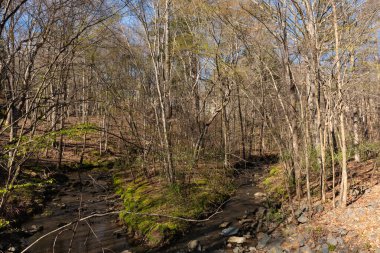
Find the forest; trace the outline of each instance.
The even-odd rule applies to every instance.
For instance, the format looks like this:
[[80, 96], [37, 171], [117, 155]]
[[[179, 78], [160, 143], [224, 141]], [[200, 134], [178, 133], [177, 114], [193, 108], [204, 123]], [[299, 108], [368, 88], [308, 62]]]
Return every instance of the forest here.
[[234, 252], [380, 252], [379, 207], [380, 177], [380, 3], [376, 0], [0, 0], [0, 252]]

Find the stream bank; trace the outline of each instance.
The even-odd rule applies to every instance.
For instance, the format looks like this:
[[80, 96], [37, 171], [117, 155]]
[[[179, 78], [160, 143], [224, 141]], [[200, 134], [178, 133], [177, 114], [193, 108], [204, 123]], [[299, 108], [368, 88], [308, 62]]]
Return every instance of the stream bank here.
[[[75, 171], [66, 171], [67, 181], [47, 187], [54, 190], [45, 204], [43, 212], [35, 215], [22, 223], [21, 227], [2, 232], [2, 238], [8, 238], [6, 240], [2, 240], [0, 252], [20, 252], [28, 246], [38, 240], [27, 252], [38, 253], [85, 252], [89, 253], [102, 252], [120, 252], [133, 246], [130, 246], [137, 243], [130, 239], [126, 234], [121, 223], [119, 224], [117, 214], [95, 217], [82, 222], [76, 223], [77, 219], [92, 215], [96, 213], [105, 213], [120, 210], [119, 197], [114, 193], [112, 177], [109, 168], [98, 167], [90, 170], [86, 169], [82, 169]], [[75, 223], [67, 227], [42, 239], [40, 237], [71, 222]], [[11, 236], [12, 240], [8, 240]]]
[[[114, 171], [107, 168], [97, 168], [89, 170], [66, 171], [67, 181], [53, 186], [55, 194], [46, 204], [43, 213], [36, 215], [24, 224], [18, 232], [19, 244], [6, 245], [1, 249], [5, 252], [19, 252], [37, 240], [39, 241], [30, 248], [28, 252], [44, 253], [49, 252], [69, 252], [70, 247], [72, 252], [121, 252], [128, 249], [132, 252], [188, 252], [189, 242], [198, 240], [202, 251], [211, 252], [215, 250], [222, 249], [226, 246], [226, 237], [220, 235], [221, 230], [220, 225], [226, 222], [231, 226], [239, 227], [239, 236], [251, 229], [247, 224], [252, 225], [253, 220], [258, 221], [268, 214], [264, 196], [257, 187], [256, 182], [262, 180], [261, 176], [265, 171], [262, 165], [236, 170], [235, 179], [235, 184], [239, 185], [233, 197], [226, 202], [221, 208], [222, 212], [214, 215], [212, 219], [202, 222], [195, 223], [191, 222], [182, 230], [177, 231], [166, 246], [162, 247], [162, 244], [150, 250], [138, 245], [143, 245], [141, 236], [136, 238], [134, 231], [124, 229], [123, 224], [119, 223], [118, 210], [125, 210], [114, 188], [115, 182]], [[47, 233], [76, 220], [96, 213], [107, 213], [114, 212], [114, 214], [90, 219], [86, 222], [75, 223], [59, 231], [40, 240], [39, 238]], [[198, 197], [204, 196], [206, 181], [197, 179], [195, 186], [200, 189]], [[144, 195], [129, 194], [127, 200], [135, 200], [132, 196], [146, 204], [145, 199], [140, 199]], [[195, 216], [201, 218], [210, 216], [210, 210], [216, 210], [211, 208], [201, 216]], [[215, 200], [214, 207], [218, 207], [221, 202], [220, 198]], [[206, 206], [199, 206], [198, 212], [205, 211]], [[265, 225], [256, 223], [255, 229]], [[128, 183], [130, 188], [135, 185]], [[187, 201], [190, 205], [192, 201]]]

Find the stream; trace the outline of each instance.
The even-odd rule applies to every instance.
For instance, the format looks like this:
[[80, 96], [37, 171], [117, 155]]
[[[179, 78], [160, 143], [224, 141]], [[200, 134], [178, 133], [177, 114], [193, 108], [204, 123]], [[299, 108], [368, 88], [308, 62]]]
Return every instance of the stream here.
[[97, 213], [104, 213], [118, 210], [118, 196], [113, 193], [112, 188], [112, 178], [109, 172], [98, 170], [93, 170], [89, 171], [73, 172], [66, 174], [69, 178], [68, 182], [61, 186], [57, 195], [51, 202], [46, 205], [43, 213], [35, 216], [23, 225], [24, 231], [30, 231], [34, 234], [26, 239], [25, 245], [31, 244], [49, 232], [54, 230], [71, 222], [75, 223], [40, 240], [31, 247], [27, 252], [38, 253], [53, 253], [81, 252], [85, 253], [110, 252], [121, 252], [129, 247], [129, 243], [121, 225], [117, 222], [117, 215], [109, 215], [101, 217], [95, 217], [78, 223], [74, 222], [80, 217], [81, 218]]
[[[193, 224], [190, 231], [171, 244], [154, 252], [179, 253], [183, 253], [188, 252], [190, 242], [198, 242], [198, 251], [217, 253], [228, 253], [236, 252], [231, 248], [227, 247], [227, 237], [220, 234], [226, 228], [234, 228], [238, 229], [237, 235], [241, 235], [249, 233], [254, 225], [255, 231], [260, 229], [262, 225], [257, 222], [264, 217], [258, 215], [259, 212], [265, 213], [264, 198], [255, 196], [255, 194], [260, 193], [261, 189], [256, 184], [256, 180], [261, 180], [260, 177], [263, 172], [255, 169], [240, 170], [240, 174], [236, 179], [236, 183], [239, 185], [235, 193], [223, 206], [220, 211], [209, 220]], [[257, 243], [256, 239], [252, 237], [247, 240], [252, 243]]]
[[[143, 247], [136, 246], [136, 241], [130, 239], [120, 223], [118, 223], [118, 215], [114, 214], [100, 217], [93, 217], [85, 221], [75, 222], [78, 218], [86, 217], [96, 213], [101, 214], [121, 210], [119, 198], [113, 191], [111, 174], [109, 170], [94, 169], [83, 171], [65, 173], [70, 180], [58, 187], [58, 193], [46, 206], [43, 213], [36, 215], [22, 225], [24, 231], [30, 231], [31, 236], [24, 238], [23, 248], [32, 245], [27, 252], [36, 253], [72, 253], [124, 252], [147, 252]], [[151, 252], [166, 252], [171, 253], [188, 252], [189, 242], [195, 241], [201, 245], [201, 252], [232, 252], [232, 248], [226, 248], [226, 237], [221, 235], [221, 224], [226, 223], [230, 226], [238, 228], [241, 234], [251, 231], [253, 226], [258, 228], [257, 221], [262, 218], [257, 216], [258, 209], [263, 209], [263, 199], [255, 197], [255, 193], [260, 193], [260, 189], [256, 186], [256, 182], [263, 173], [262, 167], [259, 166], [253, 169], [241, 170], [236, 180], [239, 186], [235, 194], [226, 202], [218, 213], [209, 220], [192, 224], [190, 231], [183, 235], [179, 235], [175, 241], [163, 248], [151, 250]], [[48, 233], [72, 222], [74, 222], [63, 229], [44, 237]], [[245, 219], [249, 220], [248, 227], [240, 221]]]

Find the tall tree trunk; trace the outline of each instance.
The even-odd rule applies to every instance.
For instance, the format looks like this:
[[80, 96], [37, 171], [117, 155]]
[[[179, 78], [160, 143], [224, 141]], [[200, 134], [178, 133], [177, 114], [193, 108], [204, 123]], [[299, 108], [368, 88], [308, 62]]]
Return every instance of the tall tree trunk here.
[[348, 189], [347, 162], [347, 149], [346, 144], [345, 121], [344, 112], [343, 93], [341, 75], [340, 52], [339, 54], [340, 49], [339, 40], [338, 26], [336, 5], [335, 0], [332, 0], [333, 16], [334, 33], [335, 41], [335, 54], [336, 70], [337, 82], [338, 94], [339, 110], [340, 130], [341, 140], [342, 162], [342, 167], [340, 199], [340, 203], [341, 207], [346, 207], [347, 203]]
[[240, 128], [241, 136], [241, 158], [244, 160], [246, 160], [246, 154], [245, 137], [245, 133], [243, 116], [242, 112], [240, 94], [240, 88], [238, 84], [237, 85], [237, 95], [238, 109]]
[[358, 127], [359, 120], [359, 116], [358, 107], [355, 105], [353, 116], [353, 123], [354, 141], [354, 151], [355, 153], [354, 158], [356, 162], [360, 162], [359, 144], [359, 125]]

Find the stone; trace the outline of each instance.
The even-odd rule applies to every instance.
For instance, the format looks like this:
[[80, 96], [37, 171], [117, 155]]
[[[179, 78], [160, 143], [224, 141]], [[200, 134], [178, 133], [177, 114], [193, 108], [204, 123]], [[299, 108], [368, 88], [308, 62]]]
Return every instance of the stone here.
[[251, 223], [255, 222], [254, 221], [253, 219], [243, 219], [239, 221], [240, 224]]
[[300, 223], [304, 223], [308, 222], [309, 219], [307, 218], [305, 214], [303, 214], [296, 220]]
[[306, 210], [306, 208], [302, 207], [300, 207], [300, 208], [296, 210], [294, 214], [295, 214], [296, 217], [298, 217], [302, 215]]
[[218, 226], [220, 227], [218, 228], [226, 228], [232, 223], [230, 222], [224, 222]]
[[327, 244], [335, 246], [338, 244], [337, 239], [331, 234], [333, 233], [329, 233], [327, 237]]
[[16, 248], [12, 246], [10, 247], [9, 247], [7, 251], [10, 252], [15, 252], [16, 250]]
[[257, 211], [256, 215], [257, 213], [257, 217], [263, 217], [266, 211], [267, 210], [263, 207], [260, 207]]
[[113, 235], [117, 237], [115, 238], [120, 238], [124, 232], [124, 230], [122, 229], [118, 229], [120, 230], [113, 231]]
[[237, 247], [236, 246], [233, 250], [233, 253], [238, 253], [242, 252], [241, 248]]
[[275, 246], [271, 248], [268, 252], [269, 253], [282, 253], [283, 252], [282, 248], [278, 247], [279, 246]]
[[290, 236], [295, 234], [296, 232], [297, 234], [297, 226], [293, 224], [290, 224], [281, 229], [282, 234], [285, 236]]
[[266, 246], [270, 239], [270, 236], [268, 234], [264, 233], [259, 233], [257, 237], [258, 239], [258, 243], [256, 248], [258, 249], [262, 249]]
[[305, 246], [300, 247], [300, 253], [313, 253], [313, 250], [307, 245], [303, 245]]
[[188, 242], [187, 246], [190, 252], [197, 250], [200, 245], [200, 242], [197, 240], [193, 240], [189, 242]]
[[301, 247], [305, 245], [305, 238], [302, 234], [298, 234], [297, 238], [298, 240], [299, 246]]
[[252, 253], [257, 252], [257, 249], [254, 247], [252, 246], [248, 248], [249, 252]]
[[233, 236], [228, 238], [228, 243], [229, 243], [244, 244], [242, 243], [246, 242], [246, 238], [245, 237], [241, 237]]
[[324, 209], [323, 205], [319, 204], [320, 205], [317, 205], [314, 209], [316, 213], [320, 213], [324, 211]]
[[37, 232], [39, 232], [43, 230], [43, 226], [32, 225], [28, 231], [28, 232], [33, 234]]
[[299, 245], [298, 241], [296, 239], [288, 238], [286, 241], [281, 244], [281, 247], [285, 250], [289, 252], [293, 252], [297, 251], [297, 248], [298, 250], [300, 246]]
[[323, 244], [321, 248], [322, 253], [329, 253], [329, 246], [327, 244]]
[[336, 239], [338, 244], [340, 245], [344, 245], [344, 242], [342, 238], [341, 237], [337, 237]]
[[266, 194], [262, 192], [256, 192], [254, 195], [255, 198], [262, 198], [266, 197]]
[[273, 234], [272, 233], [271, 238], [270, 242], [266, 245], [267, 246], [265, 247], [269, 249], [277, 247], [282, 249], [282, 245], [285, 240], [282, 236], [278, 236], [278, 237]]
[[248, 239], [252, 238], [252, 234], [251, 236], [250, 232], [247, 233], [243, 235], [246, 239]]
[[229, 236], [236, 235], [239, 231], [239, 229], [235, 227], [231, 227], [233, 226], [229, 227], [225, 229], [222, 230], [221, 235], [225, 236]]
[[347, 230], [343, 228], [340, 228], [336, 231], [342, 236], [343, 236], [347, 235], [348, 231]]

